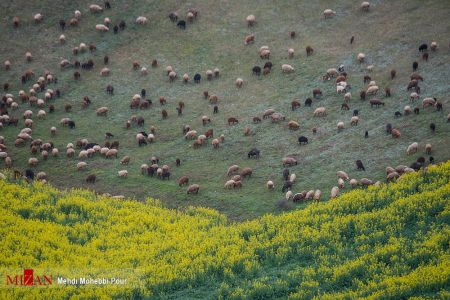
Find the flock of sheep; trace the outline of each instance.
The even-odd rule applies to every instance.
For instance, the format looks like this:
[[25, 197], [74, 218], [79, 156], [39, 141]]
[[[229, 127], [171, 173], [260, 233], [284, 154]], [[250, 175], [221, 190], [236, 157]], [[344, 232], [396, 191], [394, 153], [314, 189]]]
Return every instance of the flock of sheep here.
[[[51, 141], [46, 142], [32, 136], [34, 122], [44, 118], [55, 109], [53, 102], [60, 94], [59, 90], [53, 90], [47, 86], [57, 82], [56, 76], [48, 71], [39, 76], [31, 85], [28, 91], [22, 90], [15, 95], [8, 92], [9, 84], [5, 83], [0, 112], [0, 128], [9, 125], [17, 126], [21, 121], [8, 112], [17, 110], [22, 106], [30, 106], [22, 115], [24, 127], [16, 137], [14, 147], [28, 145], [33, 156], [28, 159], [29, 169], [24, 172], [15, 171], [15, 176], [24, 176], [30, 179], [47, 180], [47, 175], [40, 171], [35, 177], [33, 169], [40, 165], [38, 161], [60, 156], [60, 151]], [[77, 171], [85, 170], [88, 166], [87, 159], [94, 156], [102, 156], [107, 159], [119, 158], [119, 141], [109, 141], [114, 135], [108, 131], [105, 135], [106, 142], [102, 145], [83, 139], [68, 143], [65, 150], [66, 157], [70, 159], [78, 154]], [[289, 171], [288, 167], [297, 165], [297, 159], [288, 156], [280, 159], [284, 167], [282, 192], [286, 192], [286, 199], [296, 202], [307, 200], [320, 200], [322, 193], [319, 189], [295, 193], [291, 192], [297, 176]], [[343, 67], [328, 69], [323, 77], [324, 82], [334, 82], [337, 94], [343, 97], [342, 110], [348, 110], [350, 101], [355, 98], [346, 79], [349, 75]], [[206, 130], [203, 134], [186, 124], [183, 129], [182, 134], [186, 141], [192, 141], [192, 148], [205, 147], [209, 138], [213, 149], [217, 149], [224, 143], [225, 135], [221, 134], [215, 138], [213, 129]], [[224, 189], [239, 189], [244, 179], [251, 177], [253, 170], [248, 167], [241, 168], [237, 165], [231, 165], [226, 172], [229, 178], [224, 184]], [[347, 181], [352, 188], [361, 185], [381, 184], [367, 178], [351, 179], [346, 172], [341, 170], [336, 172], [338, 184], [331, 189], [331, 198], [336, 197], [345, 186]], [[171, 168], [166, 164], [159, 166], [159, 158], [152, 157], [151, 164], [143, 163], [139, 168], [143, 175], [170, 180]], [[358, 93], [361, 100], [371, 97], [369, 103], [371, 107], [384, 106], [384, 102], [376, 97], [381, 91], [375, 80], [366, 75], [363, 83], [368, 85]], [[415, 171], [424, 166], [425, 160], [421, 158], [411, 166], [388, 167], [386, 181], [397, 180], [403, 174]], [[420, 98], [420, 82], [424, 80], [417, 72], [418, 62], [413, 62], [414, 71], [405, 89], [412, 91], [409, 98], [412, 105]], [[62, 70], [74, 68], [74, 80], [80, 80], [81, 74], [77, 69], [90, 69], [95, 67], [94, 61], [90, 60], [84, 63], [62, 59], [59, 64]], [[409, 105], [404, 107], [403, 114], [419, 114], [419, 110], [430, 106], [442, 111], [442, 103], [435, 98], [427, 97], [422, 100], [422, 106], [413, 108]], [[257, 124], [268, 118], [274, 123], [286, 121], [284, 114], [269, 108], [253, 118], [253, 123]], [[154, 104], [146, 98], [146, 92], [144, 88], [140, 93], [133, 95], [130, 101], [130, 109], [148, 109]], [[136, 141], [139, 146], [157, 142], [157, 130], [152, 126], [149, 133], [141, 131], [136, 134]], [[0, 136], [0, 157], [7, 168], [12, 168], [14, 162], [7, 150], [12, 144], [7, 145], [5, 137]], [[101, 32], [108, 32], [112, 26], [115, 33], [126, 28], [126, 23], [122, 20], [119, 25], [113, 26], [109, 18], [104, 18], [104, 24], [95, 24], [95, 29]], [[188, 176], [181, 176], [177, 181], [179, 186], [188, 185], [187, 194], [198, 193], [200, 189], [199, 184], [191, 183]], [[262, 69], [258, 66], [253, 67], [252, 72], [254, 76], [267, 75], [272, 71], [272, 63], [267, 61]], [[128, 129], [146, 124], [144, 118], [134, 116], [124, 122], [124, 127]], [[213, 115], [218, 113], [219, 96], [205, 91], [204, 96], [214, 107]], [[95, 45], [80, 44], [72, 50], [74, 55], [88, 51], [95, 52]], [[164, 71], [169, 81], [174, 83], [178, 78], [177, 71], [171, 66], [166, 66]], [[261, 46], [257, 54], [262, 60], [270, 60], [271, 52], [269, 46]], [[312, 102], [322, 97], [322, 91], [317, 88], [312, 91], [312, 97], [305, 100], [304, 106], [311, 106]], [[168, 16], [181, 29], [186, 29], [186, 21], [180, 20], [178, 14], [174, 12]], [[82, 20], [82, 13], [77, 9], [69, 22], [69, 26], [77, 26]], [[327, 108], [322, 106], [314, 110], [312, 117], [324, 119], [327, 115]], [[29, 69], [23, 73], [21, 80], [25, 85], [37, 76]], [[76, 122], [69, 118], [63, 118], [60, 122], [61, 126], [76, 130]], [[220, 76], [220, 70], [215, 68], [205, 72], [206, 80], [212, 80]], [[386, 132], [398, 139], [401, 135], [400, 130], [386, 123]], [[100, 76], [110, 76], [111, 70], [107, 67], [109, 59], [106, 55], [103, 61], [104, 65], [101, 69]], [[148, 68], [140, 66], [139, 62], [135, 61], [131, 65], [143, 76], [148, 75]], [[360, 121], [359, 111], [355, 110], [348, 123], [352, 126], [357, 126]], [[186, 15], [187, 21], [191, 23], [197, 18], [198, 10], [190, 9]], [[107, 117], [110, 109], [105, 106], [95, 109], [98, 117]], [[259, 159], [261, 151], [253, 147], [248, 153], [248, 158]], [[103, 12], [103, 6], [93, 4], [88, 7], [90, 12], [96, 14]], [[245, 19], [249, 28], [257, 25], [257, 18], [252, 14]], [[406, 150], [407, 155], [417, 152], [420, 145], [415, 141]], [[289, 64], [281, 64], [282, 73], [295, 73], [295, 69]], [[293, 120], [288, 120], [287, 127], [291, 130], [299, 130], [300, 124]], [[428, 45], [424, 44], [419, 47], [419, 51], [424, 52], [423, 60], [429, 59]], [[135, 19], [136, 24], [143, 25], [148, 24], [148, 19], [142, 15]], [[244, 38], [244, 45], [255, 43], [255, 35], [251, 34]], [[323, 13], [325, 19], [336, 16], [336, 12], [327, 8]], [[360, 52], [354, 59], [362, 64], [366, 63], [366, 55]], [[347, 122], [339, 119], [336, 125], [338, 131], [344, 130]], [[124, 166], [128, 165], [132, 157], [124, 155], [119, 163]], [[308, 145], [308, 137], [300, 136], [297, 140], [301, 146]], [[364, 12], [370, 12], [370, 2], [363, 2], [360, 9]], [[237, 116], [232, 116], [227, 119], [229, 126], [239, 123]], [[245, 81], [241, 78], [236, 78], [235, 85], [238, 89], [243, 88]], [[204, 127], [211, 123], [211, 117], [204, 115], [201, 120]], [[85, 180], [89, 183], [95, 183], [97, 174], [89, 174]], [[185, 105], [181, 100], [177, 108], [177, 114], [182, 116]], [[39, 23], [44, 21], [44, 15], [39, 13], [34, 16], [34, 22]], [[290, 105], [293, 111], [302, 105], [296, 98]], [[266, 182], [267, 189], [272, 190], [276, 187], [273, 179]], [[117, 172], [117, 176], [124, 178], [128, 176], [128, 171], [124, 169]], [[11, 60], [5, 60], [4, 65], [5, 72], [12, 68]], [[432, 144], [426, 144], [423, 149], [427, 155], [431, 154]], [[436, 42], [431, 42], [430, 49], [433, 53], [437, 53], [438, 46]], [[81, 104], [84, 109], [92, 103], [86, 96]], [[21, 23], [19, 17], [13, 17], [13, 27], [19, 27]], [[193, 77], [195, 83], [200, 83], [203, 77], [198, 72]], [[60, 129], [53, 125], [50, 129], [51, 136], [55, 136]], [[288, 48], [288, 59], [294, 58], [295, 53], [294, 49]], [[31, 52], [27, 52], [24, 59], [29, 62], [34, 59]], [[310, 46], [306, 46], [306, 55], [313, 55], [314, 49]], [[191, 78], [187, 73], [181, 77], [184, 83], [190, 82]], [[114, 94], [114, 87], [109, 84], [105, 91], [109, 94]], [[365, 170], [362, 161], [358, 160], [356, 164], [358, 170]], [[65, 35], [61, 34], [58, 39], [61, 44], [67, 43]], [[164, 106], [167, 100], [163, 96], [159, 98], [159, 105]], [[168, 110], [162, 109], [161, 114], [163, 119], [168, 117]], [[384, 88], [385, 97], [389, 97], [391, 92], [389, 88]], [[67, 23], [62, 19], [59, 24], [63, 31]], [[244, 127], [244, 135], [249, 135], [251, 131], [249, 127]], [[369, 75], [375, 66], [369, 65], [366, 69]], [[391, 69], [390, 73], [392, 80], [396, 75], [396, 71]], [[110, 2], [105, 2], [105, 9], [111, 9]], [[158, 62], [154, 60], [151, 67], [159, 67]], [[70, 112], [71, 106], [66, 104], [65, 111]], [[397, 111], [394, 116], [401, 116], [402, 112]], [[295, 32], [289, 32], [291, 37], [295, 38]], [[177, 159], [175, 163], [179, 167], [181, 160]], [[430, 123], [430, 128], [434, 131], [435, 125]], [[35, 107], [37, 119], [33, 119]], [[316, 134], [317, 128], [313, 128], [312, 133]]]

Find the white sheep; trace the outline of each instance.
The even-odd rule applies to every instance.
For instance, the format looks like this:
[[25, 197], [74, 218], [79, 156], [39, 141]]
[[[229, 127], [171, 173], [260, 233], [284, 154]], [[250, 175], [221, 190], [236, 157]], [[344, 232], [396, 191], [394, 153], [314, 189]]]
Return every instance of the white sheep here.
[[288, 51], [288, 56], [289, 58], [293, 58], [294, 56], [294, 49], [293, 48], [289, 48]]
[[93, 4], [89, 6], [89, 10], [93, 13], [96, 13], [104, 11], [102, 10], [104, 9], [100, 6], [96, 4]]
[[100, 73], [101, 76], [109, 76], [110, 72], [110, 69], [106, 67], [102, 68], [102, 69]]
[[238, 88], [242, 87], [242, 86], [244, 82], [242, 78], [237, 78], [235, 82], [235, 83]]
[[344, 101], [347, 102], [349, 102], [351, 100], [352, 96], [350, 92], [346, 92], [348, 93], [345, 93], [344, 97]]
[[339, 188], [336, 186], [334, 186], [331, 190], [331, 198], [336, 198], [338, 196], [339, 192]]
[[250, 16], [249, 14], [246, 18], [247, 23], [249, 27], [254, 25], [255, 21], [256, 23], [256, 18], [252, 13]]
[[344, 122], [341, 121], [337, 123], [337, 127], [338, 131], [345, 129], [344, 128]]
[[351, 119], [351, 126], [357, 126], [359, 121], [359, 117], [357, 116], [353, 116]]
[[325, 18], [330, 18], [336, 15], [336, 12], [330, 9], [325, 9], [323, 12], [324, 18], [327, 19]]
[[293, 196], [294, 196], [293, 192], [289, 190], [290, 191], [286, 192], [285, 196], [286, 200], [292, 200]]
[[320, 107], [316, 109], [315, 109], [314, 114], [315, 118], [317, 116], [326, 116], [326, 111], [325, 107]]
[[96, 30], [103, 32], [105, 32], [109, 31], [109, 27], [105, 26], [107, 25], [102, 24], [98, 24], [95, 26]]
[[282, 67], [282, 72], [285, 73], [290, 73], [295, 71], [295, 70], [291, 65], [287, 64], [283, 64]]
[[337, 171], [336, 176], [337, 174], [337, 177], [342, 179], [345, 180], [349, 180], [349, 177], [347, 173], [343, 171]]
[[361, 10], [367, 12], [369, 11], [370, 7], [370, 3], [366, 1], [364, 2], [362, 2], [360, 6]]
[[126, 170], [122, 170], [118, 171], [118, 176], [121, 177], [127, 177], [128, 175], [128, 171]]
[[143, 25], [147, 23], [148, 21], [148, 19], [146, 17], [140, 16], [136, 19], [136, 23], [140, 25]]
[[66, 36], [63, 34], [61, 34], [59, 38], [59, 42], [62, 44], [64, 44], [66, 41]]
[[43, 19], [43, 15], [40, 13], [36, 13], [38, 14], [35, 14], [33, 18], [36, 23], [40, 23]]
[[363, 63], [365, 60], [365, 54], [363, 53], [359, 53], [357, 56], [357, 60], [361, 63]]
[[293, 173], [291, 175], [290, 173], [289, 180], [291, 183], [294, 183], [296, 179], [296, 175], [297, 174]]
[[85, 169], [87, 167], [87, 163], [85, 162], [78, 162], [77, 165], [77, 171], [79, 171]]
[[46, 112], [43, 110], [39, 110], [37, 116], [38, 118], [43, 119], [46, 117]]
[[419, 146], [417, 142], [413, 142], [415, 143], [410, 144], [408, 147], [406, 151], [407, 155], [409, 155], [413, 153], [416, 153], [418, 150], [418, 146]]
[[273, 190], [274, 189], [274, 185], [273, 181], [269, 180], [270, 181], [267, 181], [266, 185], [269, 190]]
[[76, 19], [80, 19], [81, 17], [81, 12], [79, 10], [75, 10], [74, 12], [74, 16]]
[[342, 178], [338, 178], [338, 185], [340, 189], [344, 189], [345, 185], [345, 183], [343, 179]]

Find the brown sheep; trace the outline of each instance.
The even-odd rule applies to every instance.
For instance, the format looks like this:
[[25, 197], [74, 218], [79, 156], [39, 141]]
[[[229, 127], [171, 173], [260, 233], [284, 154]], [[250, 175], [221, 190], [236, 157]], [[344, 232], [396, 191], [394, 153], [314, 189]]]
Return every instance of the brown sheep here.
[[300, 127], [299, 123], [296, 122], [291, 120], [291, 121], [288, 122], [288, 126], [290, 130], [298, 130]]
[[245, 38], [245, 45], [247, 45], [254, 42], [255, 37], [252, 33], [251, 35], [247, 35]]
[[308, 56], [312, 55], [314, 51], [312, 47], [311, 46], [307, 46], [306, 48], [306, 52], [307, 56]]
[[245, 168], [241, 171], [240, 176], [243, 178], [247, 177], [251, 177], [252, 173], [252, 169], [248, 167]]
[[238, 119], [233, 117], [229, 117], [231, 118], [228, 118], [228, 125], [233, 125], [239, 123]]
[[128, 165], [129, 161], [130, 163], [130, 158], [129, 156], [125, 156], [121, 159], [120, 164]]
[[200, 188], [198, 184], [193, 184], [189, 186], [187, 190], [187, 194], [198, 194], [199, 188]]
[[180, 177], [177, 181], [177, 182], [180, 187], [184, 185], [187, 185], [189, 182], [189, 178], [187, 176], [184, 176]]
[[297, 165], [297, 160], [294, 158], [290, 157], [286, 157], [282, 159], [282, 162], [284, 167], [288, 166]]
[[398, 138], [402, 135], [401, 134], [399, 130], [394, 128], [393, 130], [392, 128], [391, 134], [393, 138]]

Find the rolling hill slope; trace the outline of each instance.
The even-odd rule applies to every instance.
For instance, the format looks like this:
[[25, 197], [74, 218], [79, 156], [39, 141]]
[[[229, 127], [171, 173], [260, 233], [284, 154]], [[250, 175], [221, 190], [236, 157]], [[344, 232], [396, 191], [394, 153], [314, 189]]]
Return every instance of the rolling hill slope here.
[[[111, 1], [112, 7], [99, 14], [89, 13], [89, 1], [31, 1], [17, 0], [0, 2], [0, 61], [11, 60], [11, 71], [0, 70], [0, 83], [10, 82], [10, 92], [17, 98], [18, 90], [28, 91], [38, 76], [48, 70], [57, 76], [58, 84], [49, 84], [48, 88], [61, 90], [61, 97], [48, 102], [57, 108], [44, 119], [34, 118], [32, 138], [52, 141], [62, 154], [67, 144], [82, 138], [103, 145], [105, 131], [112, 132], [120, 142], [119, 159], [108, 160], [98, 155], [86, 160], [88, 168], [77, 173], [76, 166], [81, 159], [68, 159], [63, 155], [40, 162], [33, 170], [46, 172], [51, 183], [60, 188], [82, 187], [138, 199], [157, 198], [168, 208], [200, 206], [216, 209], [234, 220], [248, 220], [266, 213], [279, 213], [278, 201], [282, 196], [281, 158], [288, 155], [296, 156], [300, 163], [290, 169], [298, 176], [294, 191], [321, 189], [327, 199], [332, 186], [336, 185], [336, 170], [346, 170], [354, 178], [369, 177], [375, 181], [384, 179], [385, 166], [408, 165], [421, 156], [426, 142], [433, 145], [433, 156], [438, 163], [450, 159], [450, 128], [447, 122], [450, 69], [450, 52], [448, 46], [450, 3], [446, 1], [372, 1], [370, 13], [362, 13], [356, 1], [281, 1], [275, 5], [270, 1], [196, 1], [192, 4], [182, 1]], [[22, 115], [30, 106], [19, 101], [19, 108], [9, 114], [20, 119], [19, 126], [4, 126], [0, 134], [5, 137], [14, 168], [24, 171], [30, 154], [28, 145], [14, 148], [14, 139], [23, 127]], [[425, 79], [421, 84], [421, 97], [436, 97], [445, 107], [438, 113], [434, 107], [422, 109], [419, 102], [410, 104], [407, 90], [412, 62], [418, 60], [418, 71]], [[321, 81], [326, 69], [345, 64], [353, 97], [348, 111], [341, 111], [342, 95], [337, 95], [334, 81]], [[381, 88], [391, 87], [392, 97], [379, 96], [387, 104], [379, 109], [371, 108], [368, 102], [359, 100], [359, 91], [366, 88], [363, 78], [370, 63], [375, 66], [371, 76]], [[209, 144], [199, 149], [192, 149], [192, 142], [184, 139], [181, 128], [186, 124], [201, 133], [212, 127], [216, 137], [225, 134], [225, 140], [217, 151]], [[140, 168], [154, 154], [173, 169], [171, 180], [165, 181], [141, 175]], [[243, 181], [241, 190], [224, 190], [227, 168], [233, 164], [254, 169], [252, 177]], [[270, 75], [258, 77], [251, 74], [252, 67], [266, 62], [258, 57], [258, 48], [269, 45], [274, 68]], [[62, 59], [85, 61], [92, 58], [96, 64], [92, 71], [81, 70], [80, 81], [73, 80], [74, 68], [60, 69], [59, 64]], [[198, 18], [183, 31], [167, 18], [168, 12], [177, 11], [183, 19], [188, 9], [194, 6], [199, 12]], [[220, 69], [220, 78], [198, 84], [182, 82], [181, 77], [185, 72], [192, 76], [216, 67]], [[150, 110], [130, 110], [128, 101], [144, 87], [154, 104]], [[267, 120], [253, 125], [252, 116], [260, 116], [266, 108], [272, 108], [286, 115], [286, 122], [274, 124]], [[97, 32], [94, 27], [108, 16], [114, 25], [125, 19], [128, 26], [118, 34]], [[138, 147], [135, 138], [137, 131], [149, 131], [151, 125], [156, 127], [156, 142], [144, 147]], [[178, 186], [175, 179], [185, 175], [201, 186], [199, 195], [186, 195], [186, 188]], [[428, 63], [421, 60], [418, 45], [433, 41], [438, 43], [438, 51], [430, 53]], [[70, 20], [76, 8], [83, 14], [77, 27], [68, 27], [62, 32], [58, 24], [59, 19]], [[312, 96], [312, 88], [321, 88], [325, 95], [310, 108], [303, 105], [305, 99]], [[420, 106], [420, 114], [394, 118], [394, 111], [402, 111], [405, 105]], [[213, 115], [213, 106], [202, 97], [205, 90], [219, 96], [219, 114]], [[133, 115], [144, 116], [146, 125], [126, 130], [124, 124]], [[82, 42], [96, 45], [97, 51], [73, 55], [71, 50]], [[400, 139], [392, 139], [384, 130], [386, 123], [391, 123], [403, 133]], [[100, 76], [104, 55], [109, 55], [111, 76]], [[134, 59], [150, 70], [146, 77], [131, 69]], [[170, 83], [164, 70], [170, 64], [178, 73], [179, 79]], [[30, 67], [37, 77], [23, 85], [19, 77]], [[76, 123], [76, 128], [71, 130], [58, 124], [63, 117], [71, 117]], [[327, 107], [327, 118], [313, 118], [313, 110], [320, 106]], [[413, 142], [419, 142], [419, 152], [407, 157], [404, 150]], [[253, 146], [261, 150], [261, 159], [247, 159], [247, 153]], [[360, 122], [354, 128], [349, 125], [354, 108], [360, 111]], [[282, 63], [290, 63], [297, 70], [292, 74], [281, 74]], [[187, 104], [182, 117], [177, 117], [175, 108], [181, 99]], [[254, 27], [247, 27], [244, 17], [253, 13], [258, 20]], [[110, 110], [106, 118], [96, 116], [95, 109], [106, 105]], [[300, 130], [292, 132], [286, 127], [288, 119], [299, 122]], [[89, 173], [96, 173], [98, 180], [94, 187], [84, 182]], [[355, 159], [363, 159], [367, 172], [356, 172]], [[322, 13], [328, 7], [338, 12], [334, 18], [324, 19]], [[244, 36], [255, 33], [255, 44], [244, 46]], [[268, 179], [275, 181], [276, 191], [268, 192], [264, 186]], [[150, 20], [144, 27], [134, 23], [140, 14]], [[297, 97], [303, 106], [291, 112], [290, 102]], [[309, 145], [299, 146], [297, 140], [301, 134], [309, 137]], [[361, 65], [355, 59], [359, 52], [366, 53], [367, 63]], [[83, 109], [80, 104], [85, 95], [93, 101], [89, 108]], [[45, 16], [40, 24], [33, 23], [32, 16], [38, 12]], [[120, 165], [120, 158], [126, 155], [132, 157], [129, 166]], [[241, 89], [235, 88], [234, 81], [240, 76], [246, 82]], [[201, 122], [201, 115], [209, 115], [213, 121], [205, 127]], [[115, 93], [112, 97], [104, 92], [108, 84], [114, 85]], [[13, 15], [22, 19], [19, 28], [12, 28]], [[237, 117], [239, 125], [227, 125], [227, 117]], [[24, 57], [26, 51], [32, 51], [33, 61], [27, 64]], [[117, 171], [128, 169], [128, 178], [118, 178]], [[287, 50], [290, 46], [295, 49], [294, 59], [288, 59]], [[157, 102], [161, 95], [169, 100], [162, 108]], [[305, 51], [307, 45], [314, 47], [314, 54], [307, 57]], [[347, 127], [339, 133], [335, 127], [340, 120]], [[397, 77], [392, 81], [389, 76], [391, 69], [397, 69]], [[163, 108], [169, 112], [168, 120], [160, 119]], [[62, 46], [57, 39], [65, 33], [67, 42]], [[244, 126], [250, 126], [252, 134], [243, 136]], [[49, 134], [52, 126], [59, 127], [56, 136]], [[152, 59], [158, 59], [159, 67], [150, 67]], [[433, 135], [429, 129], [431, 121], [437, 125]], [[73, 106], [70, 113], [63, 112], [66, 104]], [[181, 158], [181, 167], [175, 167], [175, 158]], [[288, 37], [291, 30], [297, 33], [295, 40]], [[313, 135], [311, 129], [317, 126], [319, 134]], [[349, 44], [350, 36], [355, 36], [355, 43]], [[36, 116], [38, 108], [30, 107]], [[370, 138], [363, 138], [366, 130]]]

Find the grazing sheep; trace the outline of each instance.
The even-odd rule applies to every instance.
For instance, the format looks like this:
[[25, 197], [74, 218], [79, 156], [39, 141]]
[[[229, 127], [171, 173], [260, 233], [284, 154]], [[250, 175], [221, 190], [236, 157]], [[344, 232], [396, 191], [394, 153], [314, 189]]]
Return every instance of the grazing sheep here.
[[294, 183], [296, 179], [296, 175], [297, 174], [293, 173], [291, 175], [290, 173], [289, 180], [291, 183]]
[[171, 82], [174, 81], [177, 76], [177, 73], [173, 71], [170, 71], [168, 75], [169, 79]]
[[253, 34], [245, 36], [244, 40], [244, 44], [247, 45], [254, 42], [255, 36], [256, 35]]
[[227, 172], [227, 176], [233, 175], [235, 173], [239, 170], [239, 166], [237, 165], [233, 165], [229, 167]]
[[331, 194], [330, 198], [336, 198], [338, 196], [339, 192], [339, 188], [336, 186], [334, 186], [331, 190]]
[[130, 158], [129, 156], [125, 156], [121, 159], [120, 164], [122, 164], [126, 165], [130, 162]]
[[288, 190], [285, 195], [286, 200], [292, 200], [294, 195], [292, 191]]
[[401, 134], [399, 130], [394, 128], [394, 129], [391, 130], [391, 134], [393, 138], [398, 138], [402, 135]]
[[230, 189], [235, 187], [235, 183], [237, 183], [233, 180], [229, 180], [225, 183], [224, 188], [229, 189]]
[[416, 153], [418, 150], [418, 144], [419, 143], [415, 142], [411, 144], [410, 144], [407, 149], [406, 151], [407, 155], [409, 155], [413, 153]]
[[140, 25], [143, 25], [147, 23], [148, 21], [148, 19], [146, 17], [140, 16], [136, 19], [136, 23]]
[[87, 167], [87, 163], [85, 162], [78, 162], [77, 165], [77, 171], [79, 171], [85, 169]]
[[410, 95], [410, 101], [413, 102], [414, 100], [418, 100], [420, 97], [418, 93], [414, 92], [413, 91]]
[[109, 76], [110, 74], [110, 69], [105, 67], [103, 69], [102, 67], [101, 73], [100, 71], [101, 76]]
[[32, 56], [31, 52], [26, 52], [25, 57], [27, 62], [33, 61], [32, 60]]
[[90, 5], [89, 8], [90, 12], [94, 13], [98, 13], [103, 11], [103, 8], [101, 6], [94, 4]]
[[184, 185], [187, 185], [189, 182], [189, 178], [187, 176], [184, 176], [180, 177], [177, 181], [177, 182], [180, 187]]
[[334, 17], [336, 14], [336, 12], [330, 9], [325, 9], [323, 12], [324, 17], [325, 19]]
[[43, 19], [43, 15], [40, 13], [36, 13], [38, 14], [35, 14], [33, 18], [35, 22], [36, 23], [40, 23]]
[[292, 121], [292, 120], [288, 122], [288, 128], [291, 130], [298, 130], [300, 127], [299, 123], [295, 121]]
[[282, 72], [285, 73], [291, 73], [295, 71], [295, 70], [291, 65], [287, 64], [283, 64], [282, 67]]
[[408, 115], [412, 113], [412, 110], [410, 106], [405, 106], [403, 110], [405, 115]]
[[338, 185], [340, 189], [343, 189], [345, 186], [344, 180], [342, 178], [338, 178]]
[[424, 108], [428, 106], [434, 106], [436, 103], [436, 99], [434, 98], [425, 98], [422, 102], [423, 108]]
[[365, 54], [363, 53], [359, 53], [357, 56], [357, 60], [361, 63], [363, 63], [365, 60]]
[[199, 188], [200, 188], [198, 184], [193, 184], [189, 186], [187, 190], [187, 194], [198, 194]]
[[375, 85], [371, 86], [369, 86], [366, 91], [366, 95], [376, 95], [378, 93], [379, 87]]
[[187, 73], [183, 75], [183, 79], [184, 83], [188, 83], [189, 79], [189, 75]]
[[360, 181], [361, 184], [367, 186], [372, 185], [373, 183], [373, 181], [367, 178], [362, 178]]
[[365, 12], [368, 12], [370, 8], [370, 3], [366, 1], [364, 2], [362, 2], [360, 6], [360, 9]]
[[218, 149], [220, 145], [220, 143], [218, 139], [213, 139], [211, 143], [214, 149]]
[[29, 158], [28, 163], [29, 166], [33, 167], [37, 166], [38, 162], [39, 162], [37, 158], [31, 157], [33, 158]]
[[282, 160], [283, 165], [284, 167], [288, 166], [297, 165], [297, 160], [295, 158], [289, 157], [284, 157]]
[[101, 107], [97, 109], [96, 108], [96, 112], [97, 116], [107, 116], [107, 113], [109, 109], [106, 107]]
[[87, 176], [86, 181], [88, 183], [94, 184], [96, 181], [96, 176], [95, 174], [91, 174]]
[[436, 51], [437, 50], [437, 46], [438, 46], [436, 42], [433, 41], [432, 43], [431, 41], [430, 48], [432, 51]]
[[142, 76], [148, 75], [148, 71], [146, 67], [142, 67], [140, 71], [140, 72]]
[[269, 181], [271, 180], [267, 181], [266, 185], [269, 190], [273, 190], [274, 189], [274, 185], [273, 181]]
[[316, 190], [314, 193], [313, 199], [317, 202], [320, 202], [320, 200], [322, 193], [320, 190]]
[[110, 149], [106, 152], [105, 156], [106, 158], [110, 158], [114, 156], [117, 158], [118, 150], [116, 149]]
[[342, 179], [345, 180], [349, 180], [349, 177], [347, 173], [343, 171], [337, 171], [336, 176], [337, 174], [337, 177]]
[[314, 117], [321, 117], [326, 116], [326, 111], [325, 107], [320, 107], [316, 109], [315, 109], [314, 113]]
[[291, 60], [294, 56], [294, 49], [293, 48], [289, 48], [288, 51], [288, 56]]
[[425, 153], [428, 155], [430, 155], [432, 150], [432, 145], [430, 144], [426, 144], [425, 149]]
[[109, 31], [109, 27], [105, 26], [107, 25], [101, 24], [97, 24], [95, 27], [96, 30], [103, 32], [107, 32]]
[[122, 170], [118, 171], [118, 176], [121, 177], [127, 177], [128, 175], [128, 171], [126, 170]]
[[197, 136], [197, 131], [193, 130], [188, 131], [185, 135], [185, 139], [195, 139]]
[[350, 92], [349, 92], [345, 94], [344, 97], [344, 101], [347, 103], [350, 101], [352, 96]]
[[251, 14], [252, 15], [248, 15], [246, 18], [247, 23], [248, 27], [250, 27], [254, 25], [256, 21], [256, 17], [255, 16]]
[[235, 84], [238, 88], [242, 87], [242, 86], [244, 82], [242, 78], [237, 78], [235, 82]]

